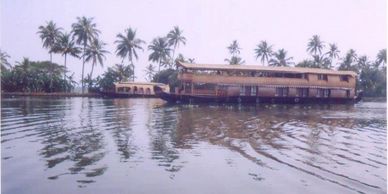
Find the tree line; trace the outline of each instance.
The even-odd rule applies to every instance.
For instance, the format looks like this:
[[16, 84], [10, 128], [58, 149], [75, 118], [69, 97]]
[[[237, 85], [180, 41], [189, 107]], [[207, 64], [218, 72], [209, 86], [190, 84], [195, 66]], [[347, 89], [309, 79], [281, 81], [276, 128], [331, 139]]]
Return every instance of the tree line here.
[[[42, 46], [47, 49], [50, 56], [50, 61], [34, 62], [24, 58], [22, 62], [11, 65], [8, 61], [9, 55], [5, 52], [0, 50], [1, 58], [1, 77], [2, 91], [42, 91], [46, 92], [61, 91], [69, 91], [78, 84], [73, 79], [74, 72], [70, 77], [67, 68], [67, 55], [82, 60], [81, 83], [82, 93], [87, 83], [88, 90], [95, 90], [99, 88], [107, 89], [112, 87], [115, 81], [135, 81], [135, 63], [139, 57], [139, 53], [146, 48], [151, 52], [147, 58], [151, 63], [145, 68], [145, 80], [172, 84], [176, 83], [176, 77], [177, 73], [174, 69], [174, 62], [180, 61], [195, 63], [195, 58], [186, 58], [181, 54], [176, 55], [176, 51], [181, 45], [185, 45], [187, 40], [183, 35], [183, 30], [176, 26], [164, 36], [156, 37], [145, 47], [147, 43], [138, 36], [136, 30], [130, 27], [126, 28], [123, 33], [118, 33], [114, 42], [116, 46], [115, 55], [121, 58], [121, 63], [111, 66], [102, 74], [93, 79], [93, 72], [96, 65], [103, 66], [106, 59], [106, 55], [111, 53], [105, 49], [106, 45], [100, 38], [101, 32], [92, 18], [82, 17], [77, 17], [75, 22], [71, 26], [71, 30], [67, 32], [52, 21], [38, 27], [37, 33], [42, 41]], [[351, 49], [341, 58], [340, 51], [335, 43], [327, 44], [321, 40], [317, 34], [307, 41], [307, 50], [309, 58], [295, 64], [286, 50], [282, 48], [275, 51], [274, 46], [265, 41], [261, 41], [253, 50], [255, 58], [264, 65], [273, 66], [288, 66], [348, 70], [355, 71], [358, 75], [358, 86], [372, 96], [385, 96], [386, 74], [386, 49], [379, 50], [375, 60], [371, 60], [365, 55], [358, 56], [355, 50]], [[227, 48], [231, 56], [224, 60], [230, 65], [242, 65], [246, 62], [239, 56], [241, 49], [237, 40], [234, 40]], [[63, 65], [52, 63], [52, 54], [61, 54], [64, 59]], [[91, 71], [85, 75], [85, 64], [91, 64]]]

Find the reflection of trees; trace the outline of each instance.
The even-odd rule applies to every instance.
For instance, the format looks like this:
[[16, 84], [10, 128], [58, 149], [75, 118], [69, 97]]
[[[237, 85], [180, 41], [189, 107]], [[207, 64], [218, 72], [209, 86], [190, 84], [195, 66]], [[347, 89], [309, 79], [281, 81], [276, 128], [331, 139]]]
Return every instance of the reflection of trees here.
[[121, 156], [121, 161], [127, 161], [132, 156], [136, 153], [137, 147], [132, 143], [133, 139], [131, 126], [133, 125], [131, 123], [133, 119], [133, 116], [130, 110], [134, 107], [131, 103], [131, 100], [125, 99], [114, 99], [112, 100], [103, 100], [104, 108], [104, 112], [102, 118], [106, 128], [108, 130], [112, 133], [112, 136], [117, 147], [117, 149]]
[[177, 113], [175, 107], [167, 107], [163, 108], [155, 108], [152, 113], [151, 118], [150, 129], [149, 134], [151, 138], [152, 159], [159, 161], [158, 165], [165, 167], [167, 171], [171, 172], [175, 172], [179, 171], [182, 167], [182, 165], [175, 164], [175, 160], [179, 159], [179, 152], [177, 149], [177, 142], [176, 119]]
[[[43, 139], [42, 143], [45, 145], [41, 151], [41, 155], [46, 159], [48, 168], [53, 168], [65, 161], [73, 163], [68, 169], [70, 171], [49, 177], [49, 179], [55, 179], [62, 175], [69, 174], [85, 174], [86, 177], [95, 177], [103, 174], [108, 167], [104, 166], [91, 169], [88, 167], [95, 166], [105, 155], [104, 149], [103, 136], [101, 132], [96, 129], [96, 125], [93, 121], [91, 113], [95, 111], [93, 100], [82, 99], [81, 103], [79, 118], [75, 122], [69, 119], [74, 112], [71, 108], [73, 101], [69, 101], [63, 99], [56, 101], [53, 101], [61, 103], [54, 105], [49, 103], [47, 107], [41, 107], [46, 111], [44, 120], [48, 123], [39, 125], [40, 134]], [[93, 182], [95, 181], [86, 180], [86, 182]]]

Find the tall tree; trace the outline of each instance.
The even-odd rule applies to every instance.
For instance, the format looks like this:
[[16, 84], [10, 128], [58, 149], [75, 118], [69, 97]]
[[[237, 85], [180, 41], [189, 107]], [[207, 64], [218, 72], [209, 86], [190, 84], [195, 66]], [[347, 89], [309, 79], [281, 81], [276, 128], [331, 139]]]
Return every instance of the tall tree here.
[[64, 55], [64, 69], [65, 67], [64, 76], [65, 81], [66, 79], [67, 61], [67, 55], [68, 55], [72, 56], [77, 58], [81, 57], [79, 56], [81, 52], [79, 47], [76, 46], [74, 41], [72, 39], [70, 34], [66, 33], [63, 33], [59, 38], [54, 47], [54, 52], [57, 52], [62, 54], [63, 57]]
[[321, 38], [317, 35], [314, 35], [309, 41], [307, 46], [307, 50], [310, 54], [317, 55], [317, 53], [321, 54], [322, 52], [323, 47], [324, 49], [324, 42], [319, 39]]
[[387, 61], [387, 50], [385, 49], [383, 49], [379, 51], [377, 55], [377, 59], [376, 62], [379, 66], [380, 65], [382, 64], [384, 66], [386, 65]]
[[242, 65], [246, 62], [240, 57], [236, 56], [232, 56], [231, 59], [225, 59], [226, 63], [227, 62], [231, 65]]
[[170, 54], [171, 49], [168, 47], [168, 43], [166, 39], [167, 38], [161, 38], [160, 37], [153, 39], [153, 40], [149, 46], [148, 45], [148, 50], [152, 51], [150, 55], [149, 56], [149, 60], [153, 62], [157, 62], [159, 64], [159, 68], [158, 72], [160, 72], [160, 67], [161, 65], [166, 63]]
[[170, 31], [167, 35], [168, 42], [170, 46], [173, 46], [173, 53], [171, 62], [172, 61], [176, 60], [174, 59], [176, 48], [180, 46], [179, 45], [181, 42], [184, 46], [186, 43], [186, 38], [182, 35], [183, 31], [179, 29], [179, 27], [178, 26], [174, 26], [174, 29]]
[[84, 53], [85, 61], [88, 62], [92, 61], [92, 68], [90, 73], [88, 77], [89, 77], [89, 89], [90, 87], [91, 81], [94, 68], [95, 65], [99, 64], [102, 66], [103, 66], [103, 62], [106, 58], [105, 54], [109, 53], [108, 51], [104, 50], [104, 46], [107, 45], [101, 41], [97, 39], [94, 39], [91, 43], [91, 44], [86, 47], [85, 54]]
[[[120, 33], [116, 37], [119, 39], [114, 42], [117, 44], [116, 51], [116, 55], [121, 57], [123, 62], [125, 58], [129, 58], [128, 59], [133, 71], [135, 70], [135, 67], [133, 63], [133, 58], [134, 56], [137, 61], [138, 57], [137, 50], [144, 50], [141, 45], [145, 43], [146, 42], [136, 37], [136, 30], [134, 30], [130, 28], [129, 28], [125, 30], [125, 34], [124, 35]], [[135, 78], [133, 74], [133, 82]]]
[[153, 77], [155, 74], [155, 67], [151, 64], [149, 64], [146, 68], [145, 70], [146, 78], [148, 81], [152, 81]]
[[238, 43], [237, 40], [235, 40], [226, 48], [230, 51], [228, 52], [233, 56], [237, 56], [235, 55], [240, 54], [240, 52], [241, 48], [240, 48]]
[[131, 66], [127, 65], [120, 64], [116, 64], [113, 68], [113, 69], [116, 73], [118, 77], [118, 81], [120, 82], [123, 81], [127, 81], [131, 78], [134, 77], [134, 72]]
[[61, 34], [62, 34], [61, 30], [63, 29], [61, 28], [56, 26], [56, 24], [52, 21], [48, 21], [50, 22], [47, 22], [46, 26], [39, 26], [39, 31], [37, 32], [42, 40], [43, 44], [43, 47], [49, 50], [50, 57], [50, 61], [52, 64], [52, 57], [53, 49]]
[[10, 57], [4, 50], [3, 52], [0, 48], [0, 64], [2, 69], [7, 67], [11, 67], [10, 62], [9, 64], [8, 58], [10, 58]]
[[267, 45], [269, 44], [265, 41], [261, 41], [260, 44], [258, 44], [256, 49], [254, 50], [256, 55], [256, 61], [259, 57], [262, 59], [260, 59], [263, 65], [264, 65], [264, 62], [267, 61], [267, 64], [269, 59], [273, 54], [272, 47], [272, 45]]
[[294, 58], [292, 57], [288, 57], [287, 55], [287, 51], [283, 50], [285, 49], [281, 49], [274, 53], [273, 58], [271, 58], [269, 62], [269, 66], [289, 66], [294, 63], [291, 60]]
[[96, 26], [96, 23], [93, 22], [93, 18], [87, 18], [83, 16], [84, 17], [77, 17], [77, 22], [72, 24], [72, 30], [73, 38], [77, 39], [76, 40], [76, 43], [83, 46], [83, 54], [82, 77], [81, 81], [82, 85], [82, 93], [84, 93], [84, 76], [85, 56], [87, 44], [93, 41], [93, 39], [97, 38], [100, 33]]
[[357, 64], [356, 63], [358, 59], [356, 52], [354, 49], [350, 49], [345, 55], [345, 56], [342, 60], [339, 67], [338, 66], [338, 70], [351, 70], [356, 72], [359, 73], [359, 71], [357, 67], [356, 68]]
[[340, 52], [336, 44], [334, 42], [333, 44], [329, 44], [329, 51], [324, 54], [327, 55], [328, 55], [330, 59], [331, 68], [333, 65], [334, 58], [335, 59], [339, 57], [339, 55]]

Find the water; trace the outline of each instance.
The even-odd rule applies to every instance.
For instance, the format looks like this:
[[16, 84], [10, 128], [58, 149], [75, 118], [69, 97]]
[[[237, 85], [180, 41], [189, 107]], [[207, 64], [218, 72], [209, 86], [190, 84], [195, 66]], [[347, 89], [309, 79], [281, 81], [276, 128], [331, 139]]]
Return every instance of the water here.
[[157, 99], [115, 99], [57, 98], [2, 98], [1, 117], [1, 189], [3, 194], [44, 193], [164, 193], [245, 193], [387, 193], [386, 124], [386, 102], [364, 102], [354, 105], [311, 106], [283, 105], [168, 105]]

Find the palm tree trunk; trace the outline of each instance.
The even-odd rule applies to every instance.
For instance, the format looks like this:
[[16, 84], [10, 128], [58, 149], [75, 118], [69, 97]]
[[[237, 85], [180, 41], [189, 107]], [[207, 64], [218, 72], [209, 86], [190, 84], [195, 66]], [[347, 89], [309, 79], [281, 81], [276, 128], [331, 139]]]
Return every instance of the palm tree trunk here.
[[49, 87], [49, 91], [52, 92], [52, 73], [51, 69], [52, 63], [52, 52], [50, 52], [50, 80]]
[[66, 83], [67, 85], [66, 80], [66, 68], [67, 70], [66, 66], [66, 62], [67, 54], [65, 54], [64, 59], [64, 67], [65, 65], [64, 72], [64, 81], [65, 83], [64, 88], [65, 92], [67, 92], [66, 87]]
[[95, 64], [93, 62], [91, 71], [89, 75], [89, 78], [88, 91], [91, 87], [92, 79], [92, 76]]
[[84, 72], [85, 58], [86, 43], [85, 41], [84, 43], [83, 54], [83, 58], [82, 73], [81, 85], [82, 89], [82, 94], [84, 94]]

